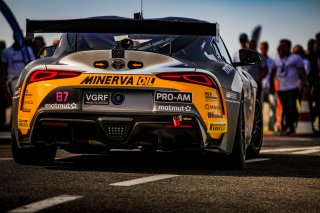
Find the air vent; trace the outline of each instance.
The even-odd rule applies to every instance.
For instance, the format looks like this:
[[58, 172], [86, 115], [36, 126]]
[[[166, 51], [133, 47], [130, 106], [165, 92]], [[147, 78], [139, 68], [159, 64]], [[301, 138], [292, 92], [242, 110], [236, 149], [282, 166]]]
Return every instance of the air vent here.
[[130, 127], [133, 120], [132, 118], [114, 118], [104, 117], [98, 119], [103, 130], [106, 135], [108, 141], [124, 141], [127, 136], [129, 132]]

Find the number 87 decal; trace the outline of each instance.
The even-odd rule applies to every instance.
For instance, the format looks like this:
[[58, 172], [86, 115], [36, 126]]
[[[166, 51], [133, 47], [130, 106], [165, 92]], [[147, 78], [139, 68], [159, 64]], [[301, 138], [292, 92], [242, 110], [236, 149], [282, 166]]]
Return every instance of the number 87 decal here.
[[63, 103], [67, 102], [68, 98], [69, 92], [56, 92], [56, 101], [59, 102], [65, 102]]

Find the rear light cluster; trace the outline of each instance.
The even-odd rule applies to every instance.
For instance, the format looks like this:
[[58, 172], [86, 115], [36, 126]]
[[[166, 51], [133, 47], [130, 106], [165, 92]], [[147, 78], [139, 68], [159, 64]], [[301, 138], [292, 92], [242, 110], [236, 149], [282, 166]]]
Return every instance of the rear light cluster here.
[[197, 84], [215, 88], [217, 88], [216, 84], [212, 81], [210, 77], [203, 73], [195, 73], [177, 72], [168, 72], [164, 73], [160, 73], [156, 75], [158, 78], [168, 80], [184, 82], [189, 83]]
[[[50, 80], [67, 78], [71, 78], [76, 77], [81, 75], [81, 72], [75, 71], [69, 71], [51, 70], [37, 70], [33, 72], [27, 81], [27, 84], [29, 84], [42, 81]], [[22, 102], [22, 104], [20, 106], [20, 110], [24, 109], [23, 108], [24, 102]], [[25, 89], [23, 93], [22, 97], [23, 96], [22, 100], [24, 99], [25, 91], [26, 91]]]
[[[194, 73], [186, 72], [163, 72], [165, 73], [160, 73], [156, 74], [157, 77], [161, 79], [176, 81], [190, 83], [206, 86], [216, 89], [219, 91], [219, 88], [216, 83], [211, 77], [204, 73], [198, 73], [192, 72]], [[223, 114], [225, 114], [225, 110], [222, 101], [222, 97], [220, 92], [218, 92], [220, 101], [221, 101], [222, 110]], [[177, 128], [171, 126], [167, 128]], [[184, 128], [188, 128], [190, 127], [186, 127]]]
[[48, 70], [38, 70], [34, 72], [33, 72], [29, 78], [28, 83], [32, 83], [41, 81], [57, 79], [68, 78], [72, 78], [81, 75], [81, 72], [73, 71], [66, 71]]

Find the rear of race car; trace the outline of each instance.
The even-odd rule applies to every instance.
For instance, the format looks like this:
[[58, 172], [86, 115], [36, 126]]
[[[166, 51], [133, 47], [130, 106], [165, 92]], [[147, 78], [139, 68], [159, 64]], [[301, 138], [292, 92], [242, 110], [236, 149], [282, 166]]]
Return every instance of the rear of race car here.
[[136, 20], [118, 17], [100, 17], [87, 19], [42, 21], [27, 21], [27, 32], [63, 32], [60, 42], [53, 56], [35, 61], [26, 66], [18, 81], [13, 106], [12, 150], [15, 161], [22, 164], [30, 161], [43, 162], [51, 162], [54, 158], [58, 147], [74, 152], [98, 152], [115, 148], [151, 150], [206, 150], [227, 153], [230, 163], [239, 168], [243, 168], [246, 148], [244, 142], [248, 142], [245, 132], [250, 132], [245, 121], [251, 114], [246, 112], [253, 107], [244, 107], [246, 102], [252, 102], [249, 81], [247, 92], [242, 96], [243, 85], [241, 76], [226, 58], [230, 58], [219, 35], [219, 24], [183, 18], [172, 17], [155, 20]]
[[166, 150], [185, 149], [205, 149], [210, 145], [218, 149], [221, 142], [228, 129], [226, 104], [220, 83], [213, 75], [190, 68], [181, 66], [174, 67], [173, 65], [181, 63], [170, 57], [155, 53], [128, 50], [122, 51], [126, 56], [122, 58], [115, 58], [116, 50], [95, 50], [97, 51], [77, 52], [66, 56], [56, 64], [34, 66], [25, 77], [24, 81], [17, 90], [14, 100], [15, 110], [14, 124], [16, 128], [14, 132], [18, 147], [41, 144], [54, 144], [70, 150], [98, 142], [109, 148], [150, 148]]

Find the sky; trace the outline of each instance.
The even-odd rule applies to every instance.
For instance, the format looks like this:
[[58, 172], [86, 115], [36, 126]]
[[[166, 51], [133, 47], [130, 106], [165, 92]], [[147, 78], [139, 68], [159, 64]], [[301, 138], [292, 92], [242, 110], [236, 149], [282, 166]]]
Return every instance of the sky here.
[[[268, 41], [270, 46], [270, 55], [276, 56], [276, 49], [280, 39], [287, 38], [291, 40], [293, 44], [301, 44], [305, 49], [309, 39], [314, 38], [316, 33], [320, 31], [320, 0], [267, 0], [263, 1], [247, 0], [147, 0], [143, 0], [143, 14], [144, 18], [157, 18], [170, 16], [195, 18], [211, 22], [218, 22], [220, 26], [220, 33], [231, 55], [239, 49], [239, 45], [238, 38], [241, 32], [247, 33], [251, 38], [251, 33], [254, 27], [258, 25], [262, 25], [261, 41]], [[81, 18], [97, 16], [114, 15], [126, 17], [133, 17], [133, 14], [140, 11], [141, 5], [140, 0], [87, 0], [83, 1], [77, 0], [4, 0], [14, 14], [22, 30], [25, 32], [25, 25], [26, 19], [60, 19]], [[0, 14], [0, 40], [5, 40], [8, 46], [12, 44], [12, 31], [2, 14]], [[51, 45], [53, 40], [60, 37], [56, 34], [44, 34], [46, 45]]]

